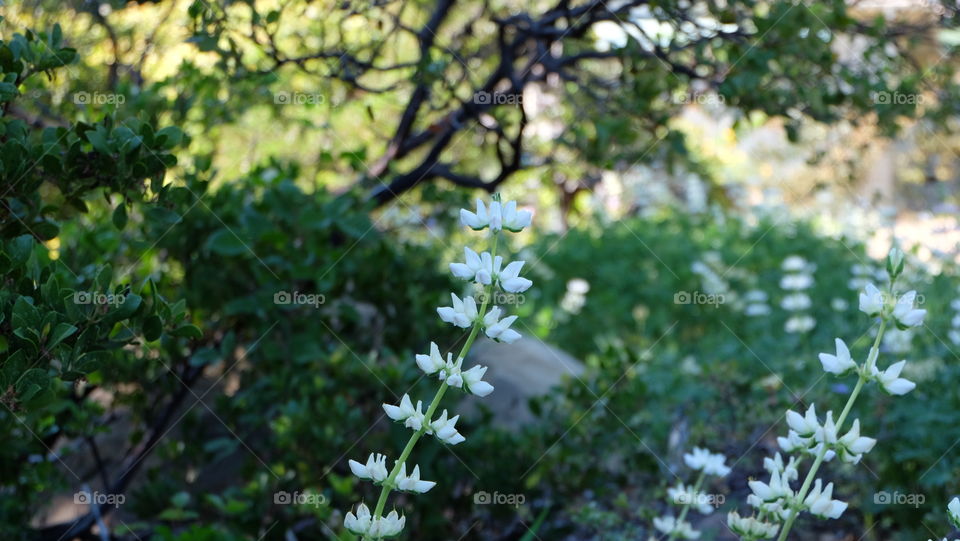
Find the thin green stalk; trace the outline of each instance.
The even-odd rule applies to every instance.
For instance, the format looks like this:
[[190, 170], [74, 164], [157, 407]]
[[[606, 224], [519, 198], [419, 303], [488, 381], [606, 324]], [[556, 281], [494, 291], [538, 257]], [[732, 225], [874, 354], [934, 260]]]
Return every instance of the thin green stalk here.
[[[400, 456], [395, 462], [391, 472], [383, 483], [376, 507], [373, 514], [374, 519], [381, 517], [388, 497], [393, 488], [401, 467], [405, 462], [421, 437], [426, 431], [449, 385], [444, 380], [424, 414], [425, 422], [421, 428], [413, 433], [404, 448]], [[470, 333], [455, 361], [459, 365], [468, 353], [479, 333], [483, 320], [492, 298], [495, 281], [492, 279], [478, 313], [478, 317], [471, 329]], [[499, 232], [493, 234], [491, 257], [495, 259], [499, 238]]]
[[[881, 324], [874, 342], [868, 355], [868, 360], [864, 364], [864, 369], [860, 372], [857, 383], [836, 422], [837, 433], [841, 432], [842, 426], [852, 407], [867, 380], [869, 359], [875, 359], [886, 327], [886, 320], [881, 318]], [[818, 453], [797, 495], [795, 502], [802, 505], [813, 482], [817, 472], [824, 460], [828, 447], [825, 443]], [[796, 506], [790, 513], [776, 541], [785, 541], [796, 519], [800, 513]]]
[[[701, 471], [693, 487], [692, 492], [693, 497], [697, 497], [697, 496], [705, 478], [705, 473]], [[690, 508], [693, 504], [693, 502], [686, 502], [681, 511], [676, 521], [676, 525], [679, 525], [685, 518], [688, 513]], [[676, 527], [673, 532], [668, 537], [667, 541], [674, 541], [677, 534]]]

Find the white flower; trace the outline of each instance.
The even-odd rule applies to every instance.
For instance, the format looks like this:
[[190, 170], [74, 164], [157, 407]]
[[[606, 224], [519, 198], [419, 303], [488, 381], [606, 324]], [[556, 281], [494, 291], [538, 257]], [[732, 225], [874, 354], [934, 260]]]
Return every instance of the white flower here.
[[777, 502], [782, 499], [789, 499], [793, 497], [793, 491], [789, 485], [789, 480], [784, 478], [785, 474], [778, 472], [773, 472], [769, 483], [765, 483], [757, 480], [749, 480], [748, 484], [753, 494], [760, 502], [769, 503]]
[[533, 281], [518, 276], [525, 262], [523, 261], [513, 261], [506, 266], [502, 272], [496, 272], [498, 282], [501, 288], [505, 291], [512, 293], [520, 293], [532, 286]]
[[784, 452], [789, 453], [806, 450], [809, 446], [810, 441], [809, 438], [802, 438], [798, 433], [791, 429], [788, 433], [787, 437], [777, 436], [777, 442], [779, 446]]
[[425, 493], [434, 487], [437, 483], [430, 481], [425, 481], [420, 479], [419, 465], [415, 465], [409, 477], [407, 476], [405, 463], [401, 463], [399, 472], [396, 478], [396, 486], [398, 490], [421, 493]]
[[495, 389], [492, 385], [482, 379], [488, 368], [477, 365], [463, 372], [462, 373], [462, 378], [467, 390], [473, 394], [482, 397], [489, 395]]
[[807, 274], [789, 274], [782, 277], [780, 283], [780, 287], [785, 290], [794, 290], [794, 291], [807, 289], [813, 285], [813, 279], [811, 275]]
[[465, 280], [475, 281], [484, 285], [489, 285], [492, 279], [491, 275], [494, 259], [497, 261], [497, 268], [502, 262], [500, 255], [493, 259], [487, 251], [482, 254], [478, 254], [468, 247], [464, 247], [465, 263], [451, 263], [449, 266], [451, 273], [456, 277]]
[[786, 414], [786, 419], [790, 428], [797, 433], [800, 438], [809, 438], [815, 435], [820, 427], [815, 408], [815, 404], [811, 404], [804, 417], [792, 410], [788, 410]]
[[517, 210], [515, 201], [508, 201], [502, 208], [502, 228], [514, 232], [519, 232], [530, 224], [532, 220], [532, 212], [528, 210]]
[[816, 326], [816, 320], [812, 316], [806, 315], [797, 315], [789, 318], [785, 323], [784, 328], [787, 333], [795, 334], [808, 332]]
[[753, 517], [742, 517], [735, 511], [729, 513], [727, 523], [731, 530], [739, 536], [750, 539], [760, 539], [771, 538], [775, 536], [779, 530], [779, 525], [765, 522]]
[[695, 447], [691, 453], [684, 454], [684, 460], [688, 467], [694, 470], [702, 471], [707, 474], [721, 477], [725, 476], [730, 472], [730, 468], [725, 465], [726, 458], [721, 454], [715, 454], [706, 449]]
[[784, 297], [781, 302], [781, 306], [784, 310], [791, 311], [798, 311], [805, 310], [811, 307], [812, 302], [809, 296], [804, 293], [794, 293]]
[[516, 315], [509, 316], [501, 320], [499, 318], [501, 311], [499, 307], [493, 307], [486, 315], [483, 320], [486, 335], [490, 338], [499, 342], [511, 343], [520, 338], [520, 334], [516, 331], [508, 327], [517, 319]]
[[843, 340], [835, 338], [836, 351], [836, 355], [824, 353], [819, 353], [819, 358], [825, 372], [841, 375], [855, 368], [856, 364], [851, 358], [849, 350]]
[[404, 394], [398, 407], [390, 404], [383, 404], [383, 408], [388, 416], [392, 419], [398, 421], [403, 421], [406, 427], [410, 428], [416, 431], [422, 427], [425, 419], [422, 410], [422, 402], [418, 401], [415, 409], [410, 398], [407, 394]]
[[764, 458], [763, 466], [771, 475], [775, 474], [782, 474], [783, 481], [798, 480], [798, 471], [796, 465], [796, 458], [791, 456], [789, 462], [785, 465], [779, 452], [772, 458], [768, 457]]
[[871, 283], [867, 283], [864, 291], [860, 292], [859, 297], [859, 310], [871, 317], [878, 315], [882, 310], [884, 306], [884, 301], [883, 294]]
[[840, 458], [844, 461], [853, 464], [857, 464], [861, 459], [863, 454], [869, 453], [878, 441], [872, 438], [860, 436], [860, 428], [859, 419], [855, 419], [850, 430], [842, 437], [838, 441], [838, 446], [840, 453]]
[[690, 505], [702, 514], [706, 515], [711, 513], [714, 509], [706, 495], [693, 489], [693, 486], [684, 485], [681, 481], [675, 487], [667, 488], [668, 501], [678, 505]]
[[797, 272], [805, 270], [807, 267], [807, 262], [803, 257], [796, 255], [790, 255], [782, 263], [781, 269], [788, 272]]
[[444, 410], [439, 418], [431, 422], [428, 432], [434, 434], [436, 438], [445, 443], [453, 445], [463, 442], [466, 439], [456, 430], [455, 425], [459, 418], [459, 414], [449, 419], [447, 417], [448, 415], [447, 410]]
[[[486, 207], [481, 199], [476, 199], [477, 209], [476, 214], [465, 209], [460, 209], [460, 217], [462, 224], [475, 230], [482, 230], [490, 225], [491, 216]], [[499, 204], [494, 201], [491, 205], [491, 212], [494, 208], [495, 204], [499, 216]]]
[[446, 362], [440, 354], [439, 347], [432, 341], [429, 355], [416, 354], [416, 363], [426, 374], [431, 375], [439, 371], [447, 364], [452, 364], [452, 353], [448, 353]]
[[441, 307], [437, 309], [438, 314], [443, 321], [462, 328], [469, 328], [474, 323], [478, 316], [477, 306], [473, 297], [467, 296], [462, 300], [451, 292], [452, 303], [452, 307]]
[[819, 517], [836, 519], [840, 517], [847, 507], [847, 503], [837, 500], [832, 499], [833, 482], [829, 483], [823, 489], [821, 479], [815, 481], [814, 487], [807, 496], [803, 503], [809, 510], [813, 514]]
[[348, 464], [354, 475], [361, 479], [371, 480], [377, 483], [384, 481], [388, 476], [388, 472], [386, 466], [386, 456], [382, 454], [377, 454], [371, 453], [365, 465], [353, 460], [349, 460]]
[[881, 372], [874, 366], [872, 366], [872, 375], [874, 379], [880, 383], [884, 390], [893, 395], [902, 395], [908, 393], [916, 387], [915, 383], [903, 378], [898, 377], [907, 361], [903, 360], [888, 367], [885, 371]]
[[825, 443], [829, 445], [836, 443], [838, 436], [838, 432], [832, 416], [832, 411], [827, 411], [826, 418], [824, 424], [818, 429], [814, 439], [820, 443]]
[[356, 515], [352, 512], [347, 512], [344, 521], [344, 526], [353, 533], [357, 535], [366, 535], [368, 532], [372, 523], [372, 517], [369, 509], [362, 503], [357, 506]]
[[893, 315], [900, 326], [907, 327], [913, 327], [921, 325], [927, 310], [914, 309], [913, 307], [917, 292], [912, 290], [899, 297], [893, 311]]
[[954, 497], [948, 505], [948, 514], [951, 521], [957, 528], [960, 528], [960, 498]]
[[394, 510], [389, 513], [386, 517], [382, 517], [374, 520], [366, 534], [370, 539], [378, 539], [397, 536], [402, 530], [405, 523], [405, 517], [401, 516]]
[[672, 515], [653, 518], [653, 524], [656, 529], [668, 535], [673, 534], [683, 539], [698, 539], [701, 533], [693, 529], [689, 522], [676, 520]]

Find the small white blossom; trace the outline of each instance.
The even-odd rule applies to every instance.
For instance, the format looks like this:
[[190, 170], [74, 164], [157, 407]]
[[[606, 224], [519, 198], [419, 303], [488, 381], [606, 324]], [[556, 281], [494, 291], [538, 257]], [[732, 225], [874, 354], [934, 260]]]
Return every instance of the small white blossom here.
[[444, 410], [439, 418], [430, 423], [430, 427], [427, 432], [433, 434], [436, 438], [444, 443], [451, 445], [455, 445], [466, 440], [455, 428], [456, 423], [459, 419], [459, 415], [453, 417], [448, 420], [448, 415], [447, 410]]
[[916, 387], [915, 383], [903, 378], [898, 377], [907, 361], [903, 360], [888, 367], [885, 371], [881, 372], [874, 366], [872, 366], [872, 375], [874, 379], [880, 383], [884, 390], [893, 395], [902, 395], [908, 393]]
[[443, 321], [462, 328], [467, 328], [471, 327], [478, 317], [477, 305], [473, 297], [467, 296], [462, 300], [455, 294], [451, 293], [452, 303], [452, 307], [441, 307], [437, 309], [438, 314]]
[[879, 315], [884, 306], [884, 300], [883, 295], [880, 290], [875, 287], [872, 283], [867, 283], [864, 290], [859, 295], [859, 310], [871, 317]]
[[501, 273], [499, 270], [496, 274], [499, 285], [503, 290], [512, 293], [521, 293], [531, 287], [533, 282], [528, 279], [520, 277], [519, 274], [525, 262], [523, 261], [513, 261], [506, 266]]
[[819, 353], [819, 358], [825, 372], [841, 375], [853, 369], [858, 365], [851, 359], [850, 353], [844, 341], [839, 338], [835, 338], [836, 350], [836, 355], [824, 353]]
[[[476, 199], [477, 209], [475, 213], [464, 209], [460, 209], [460, 218], [462, 224], [475, 230], [482, 230], [490, 225], [491, 216], [486, 207], [481, 199]], [[494, 201], [490, 206], [492, 211], [495, 204], [499, 215], [499, 205]]]
[[509, 327], [517, 318], [516, 314], [502, 319], [498, 319], [502, 310], [498, 307], [493, 307], [486, 315], [483, 320], [486, 335], [490, 338], [499, 342], [511, 343], [519, 339], [521, 335], [516, 331]]
[[384, 481], [388, 476], [388, 472], [386, 466], [386, 455], [371, 453], [365, 465], [353, 460], [349, 460], [348, 463], [352, 473], [361, 479], [370, 480], [378, 483]]
[[768, 457], [764, 458], [763, 466], [771, 475], [775, 473], [782, 474], [782, 479], [786, 481], [797, 480], [799, 473], [796, 466], [796, 458], [791, 456], [788, 463], [784, 464], [783, 460], [779, 452], [772, 458]]
[[725, 476], [730, 472], [730, 468], [725, 465], [726, 458], [721, 454], [712, 453], [706, 449], [694, 447], [691, 453], [684, 454], [683, 458], [688, 467], [694, 470], [702, 471], [707, 474], [721, 477]]
[[399, 471], [395, 481], [398, 490], [420, 493], [425, 493], [434, 487], [437, 484], [434, 482], [421, 480], [420, 475], [419, 466], [415, 465], [409, 477], [407, 476], [405, 463], [401, 463]]
[[372, 517], [370, 510], [362, 503], [357, 506], [356, 516], [353, 512], [348, 512], [344, 518], [344, 525], [348, 530], [357, 535], [372, 539], [379, 539], [396, 536], [402, 531], [405, 523], [405, 517], [399, 516], [397, 512], [393, 511], [385, 517], [380, 517], [376, 518]]
[[780, 287], [785, 290], [791, 290], [795, 291], [807, 289], [812, 286], [814, 282], [812, 276], [808, 274], [789, 274], [782, 277], [780, 283]]
[[878, 441], [872, 438], [860, 436], [860, 428], [859, 419], [855, 419], [850, 430], [842, 437], [838, 439], [837, 446], [840, 452], [840, 459], [848, 463], [857, 464], [861, 459], [863, 454], [869, 453]]
[[477, 365], [461, 373], [463, 382], [469, 392], [480, 397], [484, 397], [490, 394], [495, 389], [492, 385], [482, 379], [488, 368]]
[[427, 375], [431, 375], [437, 372], [448, 364], [452, 364], [452, 353], [448, 353], [447, 361], [440, 355], [439, 347], [432, 341], [429, 355], [416, 354], [416, 363]]
[[478, 199], [476, 213], [461, 208], [460, 214], [461, 222], [466, 226], [476, 230], [481, 230], [488, 227], [494, 232], [504, 229], [514, 232], [518, 232], [531, 224], [532, 214], [529, 210], [518, 210], [515, 201], [510, 201], [504, 204], [494, 201], [490, 203], [489, 209], [484, 205], [482, 200]]
[[[491, 272], [493, 265], [493, 259], [489, 253], [478, 254], [468, 247], [464, 247], [465, 263], [450, 263], [449, 267], [452, 274], [456, 277], [465, 280], [473, 281], [485, 285], [489, 285], [492, 279]], [[496, 259], [502, 262], [502, 258], [498, 255]]]
[[960, 498], [955, 497], [948, 503], [948, 514], [951, 522], [958, 528], [960, 528]]
[[383, 408], [388, 416], [392, 419], [398, 421], [403, 421], [406, 427], [410, 428], [416, 431], [422, 427], [425, 420], [421, 401], [418, 401], [415, 409], [410, 398], [407, 394], [404, 394], [399, 405], [383, 404]]
[[709, 499], [706, 494], [694, 490], [693, 486], [684, 485], [681, 481], [675, 487], [667, 488], [668, 501], [678, 505], [689, 505], [704, 515], [711, 514], [715, 508], [710, 503]]
[[698, 539], [700, 536], [700, 532], [693, 529], [691, 523], [684, 521], [678, 521], [675, 517], [667, 515], [668, 516], [657, 517], [653, 519], [653, 524], [656, 529], [667, 535], [673, 534], [682, 539]]
[[750, 539], [765, 539], [774, 537], [779, 532], [779, 525], [762, 521], [754, 517], [742, 517], [735, 511], [729, 513], [727, 523], [731, 530], [739, 536]]
[[789, 480], [785, 478], [785, 473], [773, 472], [769, 483], [765, 483], [757, 480], [749, 480], [748, 484], [753, 494], [760, 502], [767, 503], [772, 503], [792, 498], [794, 494], [789, 484]]
[[802, 438], [809, 438], [815, 435], [820, 426], [815, 409], [815, 404], [811, 404], [804, 417], [792, 410], [788, 410], [786, 414], [786, 419], [789, 426], [795, 432]]
[[899, 325], [905, 327], [913, 327], [921, 325], [926, 314], [926, 310], [916, 309], [913, 307], [917, 292], [912, 290], [899, 297], [893, 311], [893, 316]]
[[813, 488], [804, 500], [804, 504], [810, 512], [818, 517], [836, 519], [840, 517], [847, 507], [847, 503], [837, 500], [832, 499], [833, 482], [829, 483], [823, 489], [821, 480], [817, 478]]

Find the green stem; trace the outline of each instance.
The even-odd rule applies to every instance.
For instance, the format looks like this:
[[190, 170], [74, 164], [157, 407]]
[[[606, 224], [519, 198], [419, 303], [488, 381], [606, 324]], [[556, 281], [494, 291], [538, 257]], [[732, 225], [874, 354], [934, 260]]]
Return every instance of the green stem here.
[[[785, 541], [796, 519], [800, 513], [799, 508], [806, 497], [818, 470], [825, 458], [828, 446], [824, 443], [818, 453], [798, 493], [795, 501], [796, 505], [791, 511], [776, 541]], [[868, 355], [868, 360], [860, 372], [857, 383], [835, 424], [837, 432], [841, 432], [842, 426], [852, 407], [859, 395], [868, 377], [870, 366], [869, 359], [876, 359], [879, 350], [879, 346], [886, 327], [886, 320], [881, 318], [881, 324], [874, 342]]]
[[[393, 468], [383, 484], [373, 515], [374, 519], [381, 517], [389, 495], [393, 488], [401, 467], [405, 462], [411, 453], [419, 439], [424, 435], [449, 385], [444, 380], [424, 414], [425, 422], [421, 428], [413, 433], [404, 448], [400, 456], [395, 462]], [[484, 299], [478, 312], [478, 316], [464, 345], [454, 362], [459, 366], [468, 353], [480, 331], [483, 319], [489, 306], [495, 283], [492, 276], [491, 283], [488, 287]], [[491, 258], [495, 258], [499, 239], [499, 232], [493, 234]]]
[[[688, 513], [690, 508], [693, 504], [693, 501], [685, 503], [676, 521], [676, 526], [682, 523]], [[696, 498], [699, 494], [699, 491], [705, 478], [705, 473], [701, 472], [694, 485], [692, 491], [692, 496]], [[677, 534], [677, 530], [675, 527], [673, 531], [669, 536], [667, 541], [674, 541]]]

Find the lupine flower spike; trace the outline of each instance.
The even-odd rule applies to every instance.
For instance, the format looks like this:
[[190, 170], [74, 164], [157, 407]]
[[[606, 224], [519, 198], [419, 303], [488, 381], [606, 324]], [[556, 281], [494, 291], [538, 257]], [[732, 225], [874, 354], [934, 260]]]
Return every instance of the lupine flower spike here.
[[464, 329], [470, 329], [466, 342], [456, 357], [450, 352], [443, 354], [436, 343], [431, 342], [429, 353], [415, 355], [415, 363], [427, 376], [436, 376], [440, 387], [425, 410], [423, 402], [404, 394], [398, 404], [382, 404], [388, 418], [403, 424], [413, 432], [401, 455], [390, 463], [386, 454], [371, 453], [364, 463], [350, 459], [348, 465], [354, 476], [383, 487], [373, 512], [364, 502], [345, 514], [344, 527], [365, 541], [374, 541], [400, 535], [406, 519], [395, 510], [383, 515], [390, 491], [403, 491], [417, 494], [428, 492], [436, 486], [436, 482], [422, 479], [420, 465], [408, 464], [409, 456], [420, 438], [428, 434], [445, 445], [457, 445], [467, 440], [456, 427], [460, 415], [452, 415], [445, 409], [437, 415], [441, 399], [450, 387], [484, 398], [495, 390], [484, 378], [488, 368], [479, 365], [468, 369], [463, 369], [463, 362], [480, 331], [493, 340], [509, 343], [520, 338], [520, 334], [509, 327], [518, 319], [515, 315], [505, 316], [502, 308], [488, 303], [497, 288], [509, 293], [523, 292], [533, 285], [530, 280], [519, 276], [525, 262], [513, 261], [504, 266], [504, 258], [496, 254], [502, 230], [517, 232], [530, 225], [532, 215], [530, 211], [519, 209], [513, 201], [502, 204], [496, 194], [488, 206], [478, 199], [475, 213], [465, 209], [460, 211], [461, 222], [473, 230], [491, 230], [491, 250], [478, 253], [469, 248], [464, 248], [464, 262], [450, 263], [450, 271], [457, 278], [468, 281], [483, 289], [482, 297], [450, 295], [451, 305], [438, 308], [437, 312], [442, 321]]
[[[903, 395], [914, 389], [916, 384], [900, 376], [907, 362], [902, 360], [882, 370], [877, 366], [880, 346], [885, 331], [891, 326], [903, 329], [921, 325], [926, 314], [925, 310], [915, 308], [916, 292], [910, 291], [898, 296], [895, 289], [896, 282], [903, 269], [903, 253], [893, 249], [888, 257], [887, 268], [889, 284], [885, 292], [867, 282], [859, 295], [859, 309], [869, 317], [879, 319], [879, 330], [865, 360], [859, 363], [841, 338], [835, 339], [835, 353], [821, 353], [819, 359], [824, 371], [839, 377], [855, 373], [858, 380], [838, 417], [830, 410], [821, 419], [814, 404], [810, 404], [803, 414], [793, 411], [786, 411], [787, 435], [776, 438], [779, 447], [789, 458], [786, 462], [780, 453], [764, 460], [764, 467], [770, 475], [769, 481], [749, 480], [751, 492], [746, 502], [757, 510], [753, 516], [745, 516], [736, 511], [728, 513], [727, 526], [744, 541], [755, 541], [777, 537], [777, 541], [785, 541], [799, 515], [805, 512], [823, 519], [838, 519], [845, 511], [848, 504], [833, 497], [834, 484], [816, 477], [820, 466], [836, 457], [849, 464], [857, 464], [878, 443], [875, 439], [861, 435], [860, 419], [854, 419], [844, 434], [848, 414], [865, 385], [876, 382], [883, 391], [893, 395]], [[960, 499], [954, 499], [947, 510], [960, 528]], [[799, 467], [808, 456], [814, 460], [797, 489], [791, 483], [800, 482]]]
[[706, 449], [695, 447], [690, 453], [684, 454], [683, 458], [686, 465], [692, 470], [700, 472], [693, 485], [689, 486], [680, 483], [676, 486], [668, 489], [668, 503], [681, 506], [680, 514], [676, 517], [671, 514], [666, 514], [653, 519], [653, 527], [667, 536], [668, 541], [678, 539], [698, 539], [702, 533], [693, 528], [690, 522], [685, 521], [688, 512], [692, 508], [705, 515], [711, 513], [714, 509], [714, 499], [700, 490], [707, 476], [725, 477], [731, 470], [725, 463], [727, 459], [721, 454], [715, 454]]

